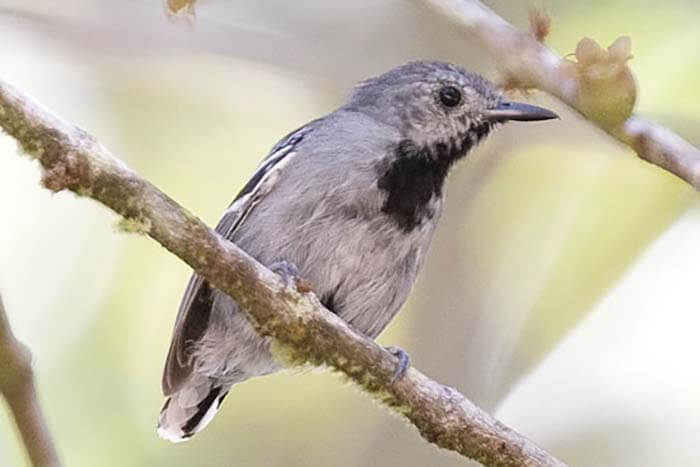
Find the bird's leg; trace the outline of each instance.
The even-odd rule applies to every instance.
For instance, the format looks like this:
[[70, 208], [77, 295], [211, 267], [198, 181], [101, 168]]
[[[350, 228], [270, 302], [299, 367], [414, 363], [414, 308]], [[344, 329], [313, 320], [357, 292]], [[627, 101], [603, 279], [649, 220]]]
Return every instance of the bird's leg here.
[[281, 277], [286, 287], [295, 287], [299, 272], [297, 266], [294, 264], [285, 260], [284, 260], [273, 263], [269, 267], [269, 269]]
[[394, 346], [389, 346], [384, 348], [399, 360], [391, 380], [391, 384], [393, 384], [403, 377], [411, 364], [411, 359], [408, 353], [402, 349], [398, 347]]

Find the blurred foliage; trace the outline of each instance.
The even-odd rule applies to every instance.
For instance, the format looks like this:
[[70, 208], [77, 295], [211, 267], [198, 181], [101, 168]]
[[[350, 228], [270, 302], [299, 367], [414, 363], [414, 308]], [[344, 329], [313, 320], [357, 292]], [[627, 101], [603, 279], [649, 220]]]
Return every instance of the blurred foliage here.
[[[692, 360], [700, 345], [689, 338], [672, 363], [690, 370], [673, 372], [673, 386], [658, 378], [638, 378], [626, 388], [628, 374], [601, 362], [629, 332], [652, 322], [648, 315], [617, 320], [600, 316], [601, 302], [622, 295], [631, 314], [651, 299], [639, 285], [616, 286], [644, 265], [640, 258], [682, 214], [700, 220], [696, 193], [676, 178], [643, 162], [561, 106], [562, 120], [552, 124], [506, 127], [456, 169], [450, 181], [446, 211], [424, 272], [405, 310], [379, 340], [407, 348], [419, 368], [493, 410], [506, 398], [505, 415], [521, 430], [574, 465], [641, 465], [670, 451], [679, 453], [672, 465], [696, 465], [699, 459], [688, 438], [662, 437], [664, 443], [649, 442], [677, 424], [687, 427], [700, 415], [700, 391], [689, 391], [667, 424], [649, 415], [646, 401], [675, 399], [679, 387], [698, 387]], [[339, 105], [353, 82], [412, 58], [448, 59], [495, 77], [493, 64], [460, 32], [411, 2], [366, 0], [330, 6], [321, 0], [260, 2], [200, 0], [193, 24], [169, 21], [158, 2], [75, 0], [64, 2], [0, 0], [3, 74], [56, 111], [95, 134], [130, 165], [211, 225], [278, 137]], [[190, 270], [150, 240], [117, 232], [113, 215], [94, 203], [64, 193], [53, 196], [38, 186], [38, 169], [16, 155], [12, 141], [0, 137], [0, 218], [7, 220], [0, 232], [0, 284], [15, 331], [34, 351], [42, 399], [67, 465], [300, 466], [464, 465], [462, 460], [425, 444], [412, 430], [332, 375], [315, 371], [266, 377], [236, 387], [210, 428], [185, 445], [172, 446], [156, 438], [154, 427], [160, 405], [160, 375], [174, 317]], [[638, 81], [638, 109], [698, 143], [700, 52], [697, 2], [569, 2], [555, 0], [543, 2], [553, 19], [547, 42], [563, 54], [573, 52], [583, 36], [607, 45], [624, 33], [634, 41], [634, 59], [628, 62]], [[643, 368], [654, 346], [674, 349], [675, 333], [636, 342], [619, 366]], [[22, 454], [5, 412], [0, 413], [0, 465], [22, 465]], [[528, 19], [526, 2], [489, 2], [509, 20], [526, 28]], [[676, 279], [689, 291], [695, 287], [681, 280], [689, 271], [671, 263], [649, 273]], [[596, 314], [603, 323], [585, 345], [569, 343]], [[695, 224], [686, 222], [676, 235], [696, 238]], [[679, 244], [690, 258], [700, 256], [694, 241]], [[551, 414], [546, 409], [555, 396], [562, 399]], [[569, 369], [578, 384], [561, 382]], [[599, 401], [608, 391], [616, 397], [606, 405]], [[608, 417], [595, 416], [595, 407], [606, 407]], [[557, 426], [537, 425], [543, 420], [557, 420]]]

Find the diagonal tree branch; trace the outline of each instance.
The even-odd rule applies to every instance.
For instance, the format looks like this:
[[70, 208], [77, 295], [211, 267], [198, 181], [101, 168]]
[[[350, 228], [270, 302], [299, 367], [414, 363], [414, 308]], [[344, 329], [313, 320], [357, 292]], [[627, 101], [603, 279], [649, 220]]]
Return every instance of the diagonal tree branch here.
[[[576, 63], [565, 60], [541, 42], [549, 24], [544, 26], [544, 33], [539, 35], [517, 29], [477, 0], [420, 0], [463, 28], [481, 43], [501, 67], [505, 75], [505, 82], [520, 88], [538, 88], [556, 97], [584, 116], [619, 141], [635, 150], [639, 157], [674, 174], [700, 191], [700, 151], [670, 130], [631, 113], [635, 97], [634, 80], [631, 73], [621, 65], [628, 57], [622, 57], [618, 63], [612, 61], [605, 63], [607, 56], [577, 55], [579, 59]], [[581, 69], [589, 64], [585, 59], [589, 57], [593, 60], [601, 58], [601, 63], [590, 63], [604, 77], [600, 79], [588, 79], [595, 73], [587, 74]], [[620, 109], [629, 105], [629, 111], [620, 115]], [[541, 29], [535, 24], [535, 31]], [[610, 79], [605, 78], [609, 72]]]
[[280, 278], [220, 236], [150, 183], [133, 172], [86, 132], [60, 119], [8, 84], [0, 80], [0, 127], [17, 140], [21, 149], [39, 162], [43, 168], [43, 185], [53, 191], [70, 190], [79, 195], [94, 198], [123, 217], [120, 224], [124, 229], [148, 235], [189, 265], [218, 288], [235, 298], [252, 318], [260, 333], [273, 338], [273, 352], [289, 364], [326, 365], [343, 373], [373, 397], [410, 421], [429, 442], [492, 466], [560, 466], [565, 465], [524, 437], [496, 420], [453, 389], [434, 382], [412, 367], [400, 381], [391, 384], [392, 376], [397, 362], [394, 356], [373, 341], [354, 332], [339, 318], [325, 309], [302, 281], [295, 288], [285, 288]]
[[31, 356], [27, 348], [15, 338], [6, 315], [3, 303], [0, 296], [0, 392], [7, 402], [16, 424], [31, 463], [35, 467], [59, 467], [61, 464], [37, 398], [31, 365]]

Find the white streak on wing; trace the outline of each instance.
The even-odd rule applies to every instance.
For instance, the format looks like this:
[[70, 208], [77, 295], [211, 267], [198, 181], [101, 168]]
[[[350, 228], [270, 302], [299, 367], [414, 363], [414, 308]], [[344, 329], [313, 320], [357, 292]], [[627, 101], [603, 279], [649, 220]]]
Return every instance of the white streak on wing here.
[[221, 232], [226, 239], [231, 239], [233, 234], [236, 229], [246, 218], [252, 210], [274, 187], [279, 178], [281, 171], [297, 153], [292, 150], [294, 145], [288, 145], [281, 148], [263, 161], [258, 167], [253, 177], [261, 170], [268, 166], [269, 168], [252, 190], [234, 202], [225, 213], [225, 217], [229, 217], [229, 225], [225, 232]]

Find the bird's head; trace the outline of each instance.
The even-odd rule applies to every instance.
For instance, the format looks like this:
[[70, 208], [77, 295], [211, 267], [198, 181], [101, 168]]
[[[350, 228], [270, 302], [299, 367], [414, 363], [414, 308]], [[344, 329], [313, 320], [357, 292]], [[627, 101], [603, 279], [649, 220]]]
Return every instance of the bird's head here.
[[531, 105], [506, 101], [488, 80], [454, 65], [441, 62], [419, 61], [397, 67], [382, 75], [365, 81], [357, 86], [346, 107], [370, 114], [381, 122], [397, 128], [405, 139], [427, 149], [430, 154], [447, 162], [451, 162], [463, 156], [492, 130], [494, 126], [507, 121], [533, 121], [557, 118], [556, 114], [546, 109]]

